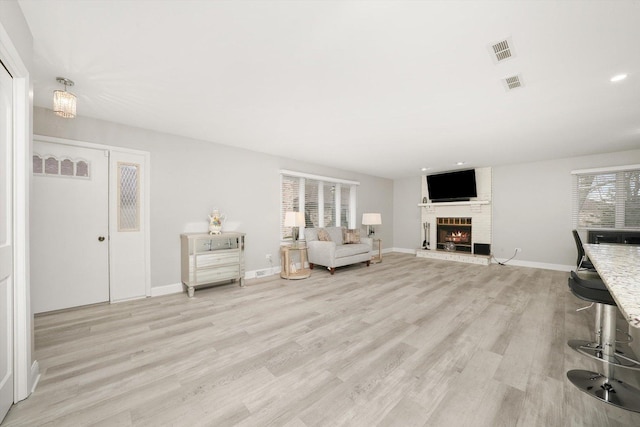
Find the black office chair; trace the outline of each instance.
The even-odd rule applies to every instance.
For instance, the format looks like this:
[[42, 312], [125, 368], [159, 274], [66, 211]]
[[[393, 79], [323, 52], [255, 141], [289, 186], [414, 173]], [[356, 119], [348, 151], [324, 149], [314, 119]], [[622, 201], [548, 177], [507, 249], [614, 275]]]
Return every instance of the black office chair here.
[[572, 232], [575, 240], [578, 253], [577, 262], [577, 270], [582, 271], [586, 270], [595, 272], [596, 270], [592, 263], [588, 259], [584, 251], [583, 245], [580, 236], [575, 228]]

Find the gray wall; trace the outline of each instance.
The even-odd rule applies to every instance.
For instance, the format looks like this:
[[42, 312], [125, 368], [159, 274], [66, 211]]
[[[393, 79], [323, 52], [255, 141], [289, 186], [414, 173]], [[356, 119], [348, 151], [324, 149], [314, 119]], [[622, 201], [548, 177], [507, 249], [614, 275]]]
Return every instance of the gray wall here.
[[394, 220], [393, 247], [401, 251], [413, 251], [421, 246], [422, 242], [421, 237], [421, 209], [418, 205], [421, 201], [421, 194], [422, 190], [421, 183], [422, 175], [409, 178], [394, 180]]
[[13, 45], [16, 49], [26, 67], [31, 70], [32, 61], [33, 39], [21, 9], [16, 0], [2, 0], [0, 3], [0, 21], [7, 32]]
[[549, 161], [503, 166], [493, 168], [493, 250], [496, 257], [502, 259], [512, 256], [516, 247], [522, 247], [523, 251], [516, 260], [535, 263], [575, 266], [577, 253], [571, 231], [573, 227], [571, 215], [572, 170], [635, 164], [640, 164], [640, 150], [553, 160]]
[[361, 213], [366, 212], [382, 212], [383, 225], [376, 227], [378, 237], [383, 238], [383, 247], [391, 247], [393, 232], [393, 181], [230, 147], [83, 117], [68, 120], [60, 118], [47, 109], [34, 108], [34, 134], [143, 150], [151, 152], [151, 287], [180, 283], [179, 234], [194, 224], [201, 224], [206, 231], [207, 216], [215, 206], [228, 217], [226, 224], [246, 233], [246, 270], [252, 271], [271, 267], [264, 255], [272, 254], [275, 267], [279, 266], [280, 169], [285, 169], [332, 177], [359, 181], [357, 204], [357, 223], [361, 224]]
[[[504, 260], [513, 256], [516, 247], [522, 248], [522, 252], [510, 263], [518, 265], [558, 269], [569, 269], [575, 265], [577, 253], [571, 233], [573, 227], [571, 202], [572, 170], [635, 164], [640, 164], [640, 150], [622, 152], [493, 167], [493, 180], [492, 201], [493, 213], [492, 252], [497, 259]], [[401, 249], [415, 249], [420, 235], [420, 220], [417, 205], [421, 194], [420, 177], [394, 181], [394, 209], [396, 221], [394, 225], [394, 247]]]

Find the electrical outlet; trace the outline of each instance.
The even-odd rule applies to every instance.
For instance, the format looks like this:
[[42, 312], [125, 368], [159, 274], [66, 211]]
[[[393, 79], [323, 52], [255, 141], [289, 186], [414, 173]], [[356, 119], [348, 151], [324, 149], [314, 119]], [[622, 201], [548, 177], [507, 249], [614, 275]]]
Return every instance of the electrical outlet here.
[[266, 254], [266, 261], [267, 259], [270, 263], [272, 260], [272, 255], [270, 254]]
[[522, 252], [522, 249], [520, 248], [515, 248], [515, 252], [518, 253]]

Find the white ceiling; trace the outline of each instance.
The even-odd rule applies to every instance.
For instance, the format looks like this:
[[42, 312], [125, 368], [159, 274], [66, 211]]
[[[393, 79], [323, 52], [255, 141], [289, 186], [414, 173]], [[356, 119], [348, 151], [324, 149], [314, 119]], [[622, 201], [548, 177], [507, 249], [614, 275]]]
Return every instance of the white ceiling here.
[[[600, 1], [363, 1], [93, 1], [19, 0], [34, 38], [34, 105], [51, 109], [52, 91], [63, 88], [54, 80], [58, 75], [74, 80], [80, 115], [390, 178], [421, 175], [420, 167], [431, 167], [430, 172], [457, 169], [456, 162], [465, 161], [465, 167], [481, 167], [640, 148], [640, 2], [634, 0]], [[510, 36], [516, 56], [502, 63], [493, 63], [488, 46]], [[520, 73], [525, 86], [507, 93], [500, 79]], [[625, 81], [611, 83], [608, 79], [621, 72], [629, 75]]]

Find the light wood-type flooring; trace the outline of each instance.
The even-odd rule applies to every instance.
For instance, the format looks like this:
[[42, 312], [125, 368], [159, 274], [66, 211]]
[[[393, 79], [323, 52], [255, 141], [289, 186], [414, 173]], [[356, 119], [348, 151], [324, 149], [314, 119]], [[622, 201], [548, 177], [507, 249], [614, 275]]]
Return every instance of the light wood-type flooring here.
[[194, 298], [179, 294], [111, 305], [98, 305], [35, 317], [35, 354], [43, 375], [33, 396], [13, 407], [2, 426], [450, 426], [640, 426], [640, 415], [607, 405], [577, 390], [566, 378], [566, 370], [580, 368], [597, 369], [597, 364], [567, 347], [566, 339], [590, 337], [594, 310], [574, 311], [584, 305], [567, 290], [568, 273], [510, 266], [481, 266], [418, 258], [409, 254], [386, 254], [382, 263], [339, 268], [332, 277], [326, 269], [315, 269], [307, 280], [287, 281], [276, 276], [248, 281], [243, 289], [234, 284], [197, 290]]

